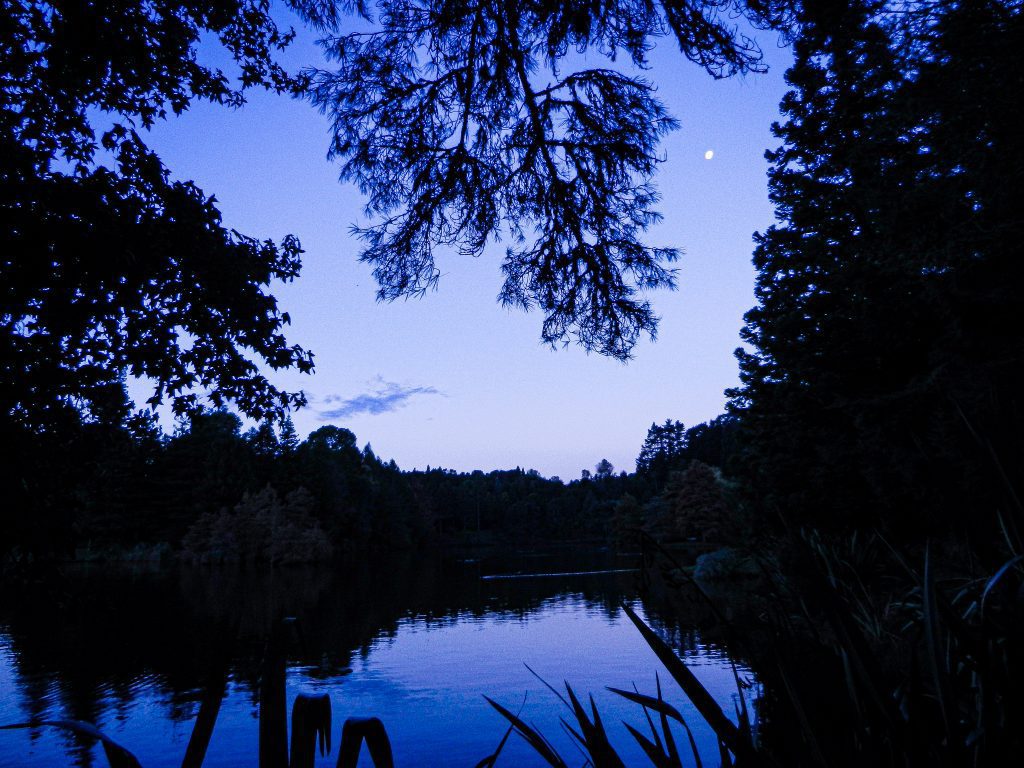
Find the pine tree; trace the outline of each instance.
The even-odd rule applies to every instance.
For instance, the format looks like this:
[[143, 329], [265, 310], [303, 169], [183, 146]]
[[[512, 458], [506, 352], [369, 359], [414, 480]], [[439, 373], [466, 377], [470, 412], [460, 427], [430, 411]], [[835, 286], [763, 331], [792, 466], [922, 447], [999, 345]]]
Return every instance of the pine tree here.
[[[743, 385], [733, 392], [732, 410], [742, 416], [748, 449], [743, 463], [761, 502], [791, 521], [844, 525], [885, 524], [906, 530], [952, 521], [980, 486], [971, 477], [980, 465], [963, 418], [988, 422], [1015, 402], [991, 397], [1017, 378], [1022, 340], [1009, 296], [1020, 297], [1020, 268], [1009, 253], [1019, 251], [1020, 212], [1007, 202], [1020, 177], [1019, 113], [1021, 88], [1010, 44], [1019, 38], [1020, 14], [1011, 3], [963, 3], [925, 8], [932, 16], [901, 27], [872, 3], [805, 7], [783, 108], [788, 120], [774, 130], [784, 145], [769, 154], [771, 193], [779, 223], [756, 237], [757, 305], [747, 316], [743, 337], [755, 351], [738, 351]], [[979, 97], [996, 98], [1004, 102], [995, 110]]]
[[[753, 354], [738, 350], [743, 388], [734, 394], [733, 408], [742, 409], [751, 444], [751, 464], [757, 487], [772, 489], [768, 501], [789, 512], [825, 495], [815, 481], [834, 482], [833, 468], [856, 469], [843, 453], [857, 444], [856, 426], [841, 401], [861, 395], [862, 384], [883, 368], [881, 359], [866, 367], [873, 357], [862, 345], [876, 343], [862, 321], [873, 316], [876, 291], [886, 283], [871, 273], [885, 253], [876, 235], [878, 213], [891, 202], [885, 199], [882, 168], [892, 139], [885, 135], [893, 88], [899, 84], [885, 30], [871, 22], [867, 8], [852, 4], [842, 17], [816, 18], [805, 14], [803, 33], [796, 44], [794, 67], [786, 74], [792, 89], [781, 104], [788, 121], [772, 128], [784, 146], [766, 155], [773, 164], [768, 177], [779, 223], [755, 237], [758, 305], [747, 314], [743, 338], [757, 349]], [[844, 493], [860, 484], [853, 470], [843, 480]]]
[[263, 459], [274, 459], [280, 454], [280, 444], [272, 424], [268, 421], [263, 421], [257, 426], [247, 431], [244, 438], [257, 456]]
[[651, 477], [658, 483], [663, 481], [670, 470], [677, 467], [683, 459], [687, 445], [686, 428], [682, 422], [666, 419], [664, 425], [651, 424], [636, 462], [637, 472]]
[[290, 414], [286, 414], [281, 423], [279, 439], [280, 447], [287, 454], [293, 454], [299, 446], [299, 439], [292, 419]]

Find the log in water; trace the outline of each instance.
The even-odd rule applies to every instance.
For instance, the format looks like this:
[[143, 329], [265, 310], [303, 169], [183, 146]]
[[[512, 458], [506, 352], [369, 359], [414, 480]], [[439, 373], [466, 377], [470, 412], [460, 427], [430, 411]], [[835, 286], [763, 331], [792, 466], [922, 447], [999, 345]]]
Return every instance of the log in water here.
[[636, 568], [627, 568], [625, 569], [613, 569], [582, 571], [558, 572], [521, 573], [507, 574], [495, 574], [480, 576], [481, 580], [519, 579], [582, 576], [615, 574], [638, 573], [640, 569]]

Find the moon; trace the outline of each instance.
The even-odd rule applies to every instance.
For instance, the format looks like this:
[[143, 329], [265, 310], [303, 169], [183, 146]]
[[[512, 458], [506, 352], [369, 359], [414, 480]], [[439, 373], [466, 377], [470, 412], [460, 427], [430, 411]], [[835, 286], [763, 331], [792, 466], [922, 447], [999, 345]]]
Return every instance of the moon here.
[[710, 160], [713, 158], [714, 154], [713, 150], [708, 149], [704, 154], [704, 159], [706, 160]]

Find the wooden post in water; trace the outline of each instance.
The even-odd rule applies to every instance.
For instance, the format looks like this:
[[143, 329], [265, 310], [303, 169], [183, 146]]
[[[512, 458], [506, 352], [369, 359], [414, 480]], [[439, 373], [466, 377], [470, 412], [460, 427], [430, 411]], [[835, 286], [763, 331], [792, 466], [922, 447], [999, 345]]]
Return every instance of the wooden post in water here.
[[286, 628], [288, 620], [274, 622], [264, 654], [259, 695], [259, 768], [288, 768], [287, 732], [286, 679]]

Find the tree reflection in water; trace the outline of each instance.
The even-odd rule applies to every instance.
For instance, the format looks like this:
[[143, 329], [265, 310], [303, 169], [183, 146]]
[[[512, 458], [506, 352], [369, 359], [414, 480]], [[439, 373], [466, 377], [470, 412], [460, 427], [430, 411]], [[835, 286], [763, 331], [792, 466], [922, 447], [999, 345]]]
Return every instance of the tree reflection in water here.
[[[480, 581], [484, 574], [547, 571], [594, 570], [635, 565], [609, 553], [561, 553], [549, 558], [526, 555], [468, 561], [426, 554], [353, 561], [332, 568], [298, 567], [267, 570], [228, 568], [98, 568], [65, 570], [63, 581], [5, 597], [0, 618], [0, 643], [9, 660], [0, 660], [11, 686], [0, 709], [3, 722], [37, 720], [59, 716], [128, 730], [117, 739], [132, 749], [140, 715], [131, 709], [145, 692], [148, 742], [168, 732], [174, 742], [159, 751], [165, 765], [180, 765], [195, 719], [227, 690], [213, 746], [232, 738], [237, 759], [255, 764], [255, 722], [266, 651], [273, 627], [284, 617], [297, 617], [300, 630], [286, 646], [287, 682], [323, 692], [343, 684], [353, 665], [365, 671], [365, 685], [383, 685], [369, 660], [372, 648], [385, 648], [403, 632], [431, 632], [463, 624], [482, 628], [537, 620], [557, 602], [569, 599], [575, 611], [597, 618], [606, 625], [621, 621], [621, 604], [638, 599], [634, 574]], [[664, 622], [654, 605], [643, 605], [648, 618], [683, 654], [708, 654], [697, 633], [697, 622]], [[95, 741], [91, 738], [60, 736], [52, 749], [82, 766], [93, 764]], [[486, 740], [501, 738], [501, 723], [486, 716], [486, 704], [476, 693]], [[529, 659], [543, 658], [556, 665], [550, 646], [559, 644], [557, 637], [538, 641]], [[3, 748], [2, 767], [34, 764]], [[568, 650], [585, 648], [587, 637], [572, 637], [561, 643]], [[490, 695], [522, 697], [522, 690], [503, 690], [496, 679]], [[452, 722], [448, 739], [465, 738], [464, 728]], [[350, 715], [377, 713], [335, 711], [336, 724]], [[507, 666], [516, 670], [526, 658], [509, 657]], [[448, 690], [453, 684], [450, 675], [436, 684]], [[641, 662], [653, 680], [654, 664]]]

